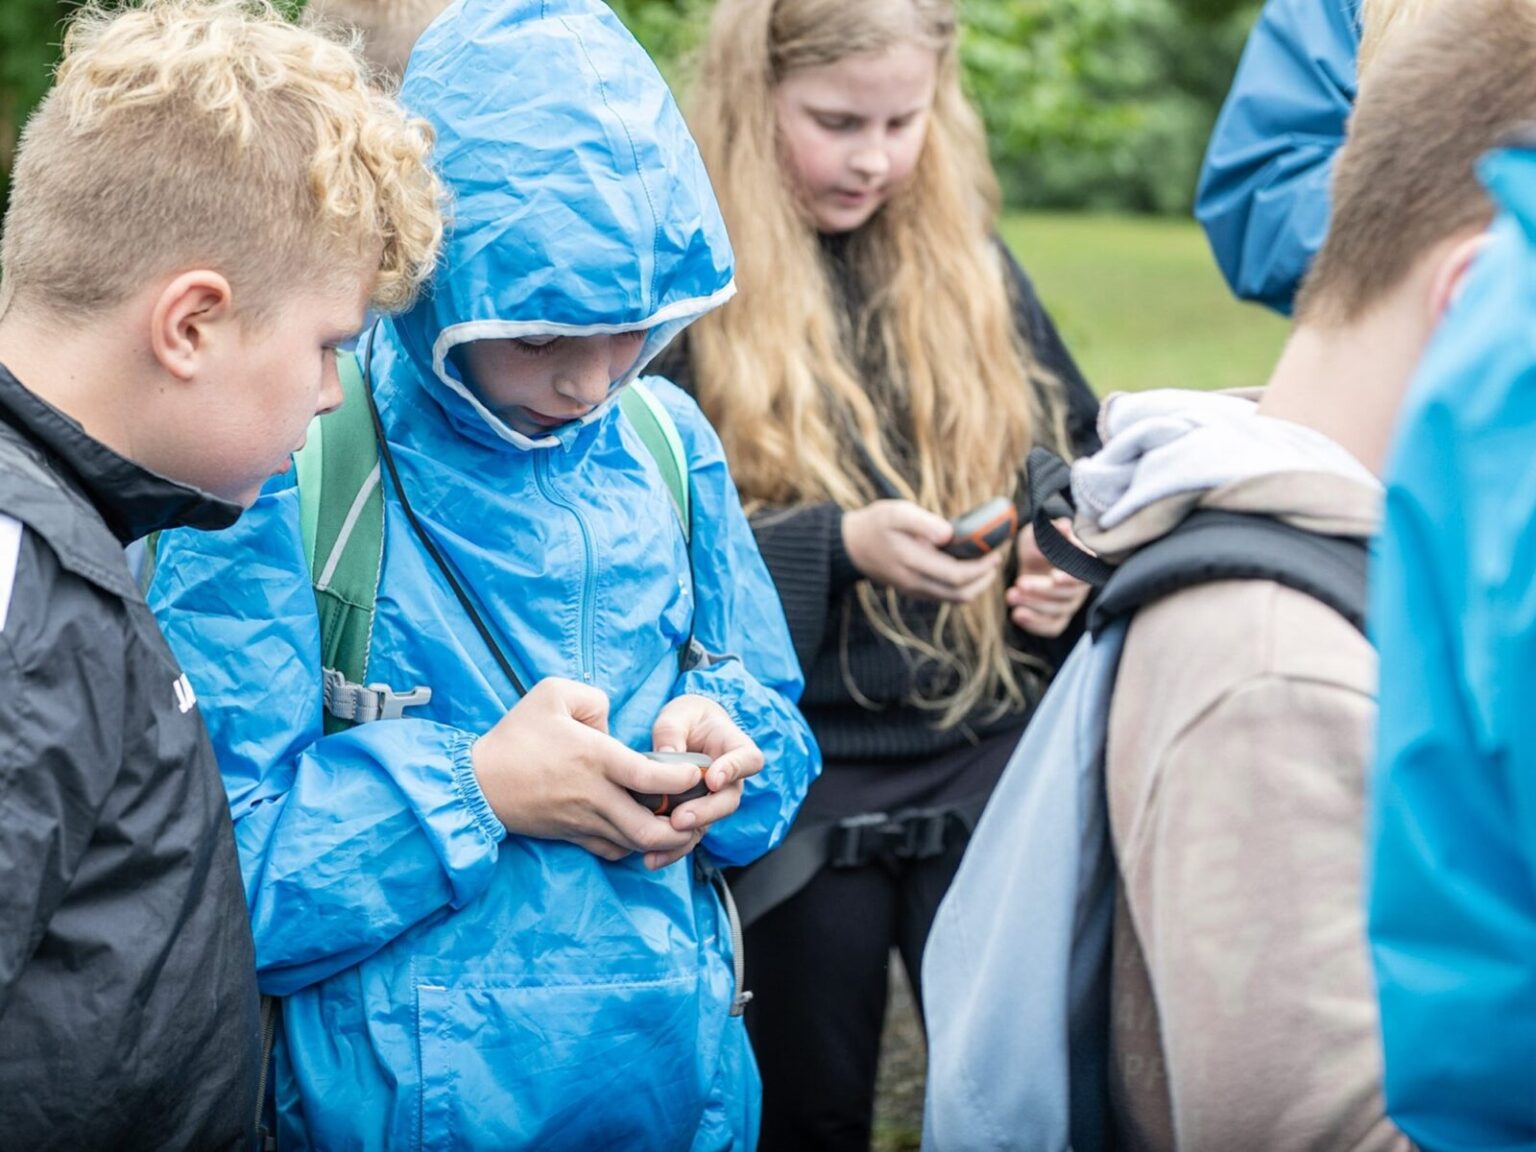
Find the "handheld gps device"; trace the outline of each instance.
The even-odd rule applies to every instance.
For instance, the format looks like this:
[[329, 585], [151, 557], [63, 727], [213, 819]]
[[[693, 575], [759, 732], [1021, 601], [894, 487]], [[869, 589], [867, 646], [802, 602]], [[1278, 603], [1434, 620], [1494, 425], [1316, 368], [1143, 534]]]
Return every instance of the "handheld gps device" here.
[[703, 777], [712, 762], [709, 756], [697, 753], [652, 751], [643, 753], [650, 760], [660, 763], [675, 764], [680, 763], [693, 765], [699, 769], [700, 778], [697, 783], [683, 792], [671, 795], [643, 793], [627, 790], [635, 800], [658, 816], [666, 816], [680, 804], [710, 794]]
[[986, 555], [1007, 542], [1018, 530], [1018, 514], [1014, 502], [1006, 497], [997, 497], [964, 514], [951, 522], [954, 534], [950, 542], [942, 547], [943, 552], [961, 559], [975, 559]]

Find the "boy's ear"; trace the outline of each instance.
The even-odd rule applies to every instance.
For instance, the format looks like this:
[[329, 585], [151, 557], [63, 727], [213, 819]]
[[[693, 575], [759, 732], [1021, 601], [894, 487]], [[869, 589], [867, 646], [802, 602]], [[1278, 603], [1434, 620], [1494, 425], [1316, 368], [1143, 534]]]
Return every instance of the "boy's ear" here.
[[1453, 245], [1440, 260], [1434, 271], [1429, 299], [1430, 323], [1436, 325], [1458, 297], [1463, 286], [1465, 276], [1480, 253], [1490, 240], [1487, 231], [1480, 231], [1474, 235], [1465, 237]]
[[204, 365], [210, 341], [217, 331], [232, 322], [230, 285], [224, 276], [211, 270], [201, 269], [181, 273], [167, 283], [154, 301], [151, 313], [151, 344], [155, 358], [175, 379], [185, 382], [193, 379]]

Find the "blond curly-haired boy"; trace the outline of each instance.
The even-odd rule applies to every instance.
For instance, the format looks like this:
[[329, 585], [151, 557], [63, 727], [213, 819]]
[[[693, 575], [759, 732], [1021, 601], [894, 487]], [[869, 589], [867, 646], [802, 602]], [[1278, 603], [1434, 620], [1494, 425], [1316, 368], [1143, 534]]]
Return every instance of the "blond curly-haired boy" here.
[[223, 788], [191, 686], [172, 656], [124, 561], [123, 544], [169, 526], [227, 527], [300, 443], [312, 418], [341, 400], [333, 349], [360, 326], [366, 309], [404, 306], [434, 261], [442, 228], [438, 185], [427, 164], [428, 134], [368, 86], [365, 68], [349, 49], [285, 22], [265, 0], [153, 0], [121, 14], [87, 9], [72, 22], [54, 87], [24, 129], [0, 251], [0, 869], [0, 1127], [10, 1147], [208, 1149], [247, 1146], [255, 1133], [261, 1058], [251, 935]]

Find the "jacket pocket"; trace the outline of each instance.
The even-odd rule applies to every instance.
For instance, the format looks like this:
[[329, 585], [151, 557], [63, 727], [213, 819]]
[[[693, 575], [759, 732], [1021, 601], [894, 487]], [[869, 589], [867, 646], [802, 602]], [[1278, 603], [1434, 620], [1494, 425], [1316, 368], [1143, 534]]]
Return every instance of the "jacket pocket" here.
[[483, 978], [445, 983], [422, 977], [416, 984], [421, 1096], [420, 1146], [426, 1149], [536, 1149], [540, 1152], [587, 1152], [604, 1148], [664, 1152], [689, 1148], [700, 1122], [718, 1058], [720, 1022], [704, 1019], [697, 975], [686, 974], [650, 982], [529, 986]]

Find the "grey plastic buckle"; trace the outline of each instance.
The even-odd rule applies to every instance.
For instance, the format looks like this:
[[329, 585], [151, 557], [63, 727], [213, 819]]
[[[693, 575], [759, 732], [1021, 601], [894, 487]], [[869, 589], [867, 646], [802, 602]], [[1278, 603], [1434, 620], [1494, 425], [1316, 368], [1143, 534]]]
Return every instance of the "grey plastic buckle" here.
[[332, 669], [325, 669], [322, 678], [322, 693], [325, 710], [338, 719], [355, 724], [363, 724], [389, 719], [400, 718], [405, 708], [424, 705], [430, 701], [433, 691], [427, 687], [417, 687], [405, 692], [395, 692], [387, 684], [375, 683], [364, 686], [347, 681], [341, 673]]
[[394, 692], [385, 684], [371, 684], [367, 686], [369, 691], [375, 693], [379, 701], [379, 709], [377, 720], [401, 718], [404, 708], [423, 705], [430, 701], [432, 693], [430, 688], [420, 686], [403, 693]]

